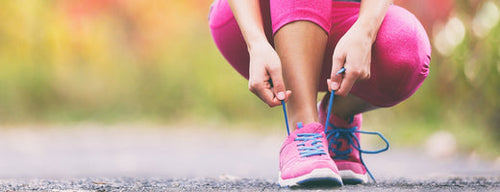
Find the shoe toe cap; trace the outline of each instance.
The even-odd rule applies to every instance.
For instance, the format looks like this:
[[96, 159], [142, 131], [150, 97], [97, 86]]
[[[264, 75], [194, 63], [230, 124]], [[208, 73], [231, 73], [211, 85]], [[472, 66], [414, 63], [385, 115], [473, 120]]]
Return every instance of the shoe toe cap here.
[[366, 173], [366, 169], [365, 168], [362, 164], [358, 162], [344, 161], [335, 161], [336, 167], [337, 165], [338, 170], [350, 170], [354, 172], [355, 173], [360, 174], [364, 174]]
[[284, 179], [299, 177], [300, 176], [311, 173], [314, 170], [327, 168], [338, 174], [338, 170], [335, 164], [332, 160], [326, 159], [310, 159], [306, 158], [294, 162], [290, 162], [290, 164], [286, 166], [285, 166], [280, 170], [281, 172], [281, 177]]

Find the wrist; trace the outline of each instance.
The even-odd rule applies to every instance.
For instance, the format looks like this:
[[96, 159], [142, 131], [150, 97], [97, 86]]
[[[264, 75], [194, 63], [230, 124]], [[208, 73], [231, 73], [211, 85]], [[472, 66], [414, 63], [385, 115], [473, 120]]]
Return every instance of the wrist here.
[[359, 19], [355, 22], [353, 27], [356, 27], [361, 33], [365, 37], [369, 39], [373, 43], [375, 40], [379, 29], [379, 25], [376, 25], [374, 21], [370, 21], [369, 19], [357, 18]]
[[262, 48], [262, 46], [268, 46], [269, 44], [266, 37], [265, 36], [261, 37], [255, 36], [257, 37], [251, 38], [249, 38], [246, 42], [248, 51], [251, 52], [252, 50], [256, 50]]

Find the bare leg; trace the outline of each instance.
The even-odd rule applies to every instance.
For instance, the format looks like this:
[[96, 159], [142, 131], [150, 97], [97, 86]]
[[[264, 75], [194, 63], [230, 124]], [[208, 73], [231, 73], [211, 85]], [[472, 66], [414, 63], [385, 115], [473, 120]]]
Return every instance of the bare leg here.
[[[318, 122], [318, 117], [316, 105], [319, 79], [321, 67], [323, 61], [325, 48], [328, 37], [324, 30], [315, 24], [307, 21], [298, 21], [289, 24], [280, 29], [274, 37], [276, 49], [280, 57], [283, 67], [284, 78], [287, 88], [294, 92], [287, 103], [290, 117], [289, 122], [291, 125], [293, 131], [297, 122], [302, 122], [305, 124], [313, 122]], [[345, 97], [335, 96], [333, 113], [343, 119], [347, 119], [357, 114], [376, 109], [376, 107], [353, 95], [349, 95]]]
[[294, 131], [297, 122], [302, 122], [305, 124], [313, 122], [318, 122], [318, 117], [316, 105], [317, 99], [318, 86], [321, 68], [323, 61], [325, 49], [328, 38], [327, 34], [322, 28], [315, 24], [307, 21], [298, 21], [286, 25], [277, 32], [274, 38], [276, 50], [282, 62], [284, 79], [287, 89], [292, 90], [292, 94], [289, 99], [287, 104], [289, 111], [289, 122], [292, 126]]
[[[336, 96], [334, 99], [334, 104], [332, 105], [336, 106], [332, 109], [334, 114], [338, 117], [343, 119], [346, 120], [355, 115], [361, 113], [376, 109], [379, 107], [372, 105], [369, 103], [353, 95], [349, 94], [348, 96], [344, 97]], [[326, 103], [323, 107], [327, 107]]]

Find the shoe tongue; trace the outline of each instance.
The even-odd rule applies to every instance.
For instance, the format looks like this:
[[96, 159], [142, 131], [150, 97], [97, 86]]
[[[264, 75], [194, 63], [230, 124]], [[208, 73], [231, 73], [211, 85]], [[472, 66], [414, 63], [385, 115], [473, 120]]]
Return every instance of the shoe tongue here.
[[303, 123], [302, 122], [298, 122], [297, 125], [297, 129], [299, 129], [303, 128]]
[[301, 122], [297, 123], [297, 128], [296, 132], [299, 133], [319, 133], [324, 130], [323, 129], [321, 124], [315, 122], [307, 124], [308, 125], [304, 125], [302, 124], [304, 123]]

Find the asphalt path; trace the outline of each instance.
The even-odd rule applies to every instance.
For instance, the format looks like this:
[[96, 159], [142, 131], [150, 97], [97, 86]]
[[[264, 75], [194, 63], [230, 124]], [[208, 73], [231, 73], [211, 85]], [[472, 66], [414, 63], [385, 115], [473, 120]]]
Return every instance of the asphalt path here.
[[[207, 126], [178, 125], [169, 127], [117, 125], [113, 126], [91, 125], [87, 124], [75, 126], [56, 126], [0, 127], [0, 191], [264, 191], [331, 190], [332, 188], [321, 186], [314, 188], [281, 188], [276, 184], [278, 169], [278, 153], [284, 134], [279, 131], [252, 131], [236, 128], [215, 128]], [[430, 155], [424, 145], [411, 148], [403, 148], [393, 144], [390, 150], [384, 153], [364, 156], [366, 162], [378, 182], [361, 185], [345, 186], [334, 190], [375, 191], [500, 191], [500, 161], [482, 159], [478, 155], [453, 153], [440, 157]]]

